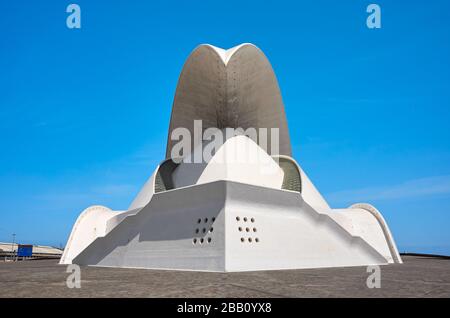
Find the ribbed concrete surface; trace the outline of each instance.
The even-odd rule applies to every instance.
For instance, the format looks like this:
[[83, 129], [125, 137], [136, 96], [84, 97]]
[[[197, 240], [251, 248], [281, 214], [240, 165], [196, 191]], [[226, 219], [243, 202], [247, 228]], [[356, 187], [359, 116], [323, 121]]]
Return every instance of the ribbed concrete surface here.
[[[216, 49], [208, 45], [202, 45], [198, 47], [191, 53], [184, 66], [179, 79], [174, 99], [167, 143], [166, 158], [170, 158], [172, 148], [175, 143], [170, 137], [173, 130], [180, 127], [188, 129], [193, 137], [194, 133], [194, 120], [202, 120], [203, 130], [211, 127], [222, 129], [227, 127], [248, 129], [249, 128], [265, 128], [269, 129], [267, 137], [267, 151], [271, 155], [271, 135], [270, 128], [279, 128], [279, 154], [291, 156], [291, 148], [285, 112], [281, 94], [275, 74], [269, 62], [261, 50], [250, 44], [245, 44], [232, 49], [233, 53], [225, 65]], [[193, 139], [192, 150], [195, 143]]]
[[0, 297], [450, 297], [450, 260], [436, 258], [404, 256], [404, 265], [381, 266], [381, 289], [367, 289], [366, 282], [368, 275], [363, 267], [323, 269], [255, 272], [241, 273], [212, 273], [186, 272], [83, 267], [81, 274], [81, 289], [68, 289], [65, 282], [67, 277], [66, 267], [57, 265], [55, 260], [48, 260], [8, 263], [0, 262]]

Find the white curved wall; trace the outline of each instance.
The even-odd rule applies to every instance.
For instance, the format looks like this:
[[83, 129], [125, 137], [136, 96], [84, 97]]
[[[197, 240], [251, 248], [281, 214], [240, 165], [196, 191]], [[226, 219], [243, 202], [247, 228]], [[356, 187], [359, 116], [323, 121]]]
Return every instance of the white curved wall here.
[[183, 187], [196, 184], [200, 184], [222, 180], [226, 180], [272, 188], [281, 189], [284, 175], [283, 171], [271, 157], [251, 139], [243, 135], [239, 135], [228, 139], [218, 150], [208, 163], [192, 163], [182, 162], [175, 170], [173, 174], [173, 179], [175, 188]]
[[401, 259], [396, 251], [391, 249], [389, 245], [389, 240], [392, 238], [387, 238], [384, 233], [383, 225], [379, 223], [375, 216], [363, 209], [355, 208], [349, 208], [345, 209], [333, 209], [328, 215], [347, 231], [354, 236], [359, 236], [386, 258], [389, 263], [394, 263], [396, 262], [401, 263]]
[[116, 215], [117, 214], [108, 208], [103, 206], [91, 206], [83, 211], [78, 218], [73, 228], [59, 264], [71, 264], [73, 259], [74, 258], [99, 236], [104, 236], [107, 232], [107, 220]]
[[146, 182], [143, 186], [138, 194], [132, 202], [128, 208], [128, 210], [131, 210], [143, 207], [149, 203], [155, 191], [155, 181], [156, 175], [161, 164], [156, 167], [156, 168], [151, 176]]

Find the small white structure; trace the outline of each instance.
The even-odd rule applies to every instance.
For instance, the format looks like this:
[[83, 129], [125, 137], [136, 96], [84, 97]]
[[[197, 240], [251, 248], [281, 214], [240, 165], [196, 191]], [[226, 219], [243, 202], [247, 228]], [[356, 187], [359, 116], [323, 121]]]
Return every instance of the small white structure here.
[[[85, 210], [78, 218], [71, 233], [60, 263], [114, 267], [215, 271], [219, 272], [373, 265], [402, 262], [391, 234], [381, 214], [369, 204], [356, 204], [346, 209], [331, 209], [296, 161], [291, 156], [291, 148], [282, 99], [275, 75], [266, 57], [258, 48], [250, 44], [244, 44], [229, 50], [224, 50], [208, 45], [201, 45], [190, 55], [181, 74], [175, 96], [169, 131], [166, 159], [159, 165], [126, 211], [113, 211], [103, 206], [93, 206]], [[175, 143], [171, 138], [173, 130], [182, 127], [195, 134], [194, 120], [202, 120], [204, 130], [213, 126], [222, 131], [227, 128], [277, 128], [279, 136], [279, 153], [272, 153], [271, 140], [265, 149], [244, 135], [229, 136], [208, 162], [190, 163], [187, 154], [177, 163], [170, 158]], [[192, 142], [193, 152], [208, 143]], [[249, 150], [257, 154], [257, 160], [250, 160], [246, 154]]]

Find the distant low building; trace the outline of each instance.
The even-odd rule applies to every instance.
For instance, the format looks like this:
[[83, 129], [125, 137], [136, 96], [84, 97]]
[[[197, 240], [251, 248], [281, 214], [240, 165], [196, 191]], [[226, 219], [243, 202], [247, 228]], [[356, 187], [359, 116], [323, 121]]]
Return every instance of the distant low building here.
[[48, 246], [36, 245], [23, 245], [12, 243], [0, 242], [0, 258], [9, 257], [12, 255], [19, 256], [19, 257], [24, 255], [19, 255], [21, 251], [27, 252], [27, 257], [29, 257], [27, 249], [31, 246], [31, 258], [60, 258], [63, 252], [62, 250], [54, 247]]

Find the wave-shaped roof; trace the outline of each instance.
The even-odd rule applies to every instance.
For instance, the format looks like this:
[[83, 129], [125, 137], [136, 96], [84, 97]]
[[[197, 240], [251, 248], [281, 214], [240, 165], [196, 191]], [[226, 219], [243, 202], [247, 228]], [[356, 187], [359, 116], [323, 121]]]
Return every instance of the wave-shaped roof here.
[[194, 120], [202, 120], [203, 130], [213, 126], [221, 129], [229, 127], [236, 128], [269, 128], [267, 153], [271, 154], [270, 139], [270, 128], [279, 128], [279, 154], [291, 156], [291, 148], [286, 118], [281, 95], [277, 80], [273, 70], [268, 60], [262, 51], [254, 45], [245, 43], [228, 50], [221, 49], [207, 44], [198, 46], [190, 55], [185, 63], [179, 79], [174, 99], [167, 143], [166, 158], [169, 158], [174, 144], [170, 137], [173, 130], [179, 127], [187, 128], [194, 137]]

